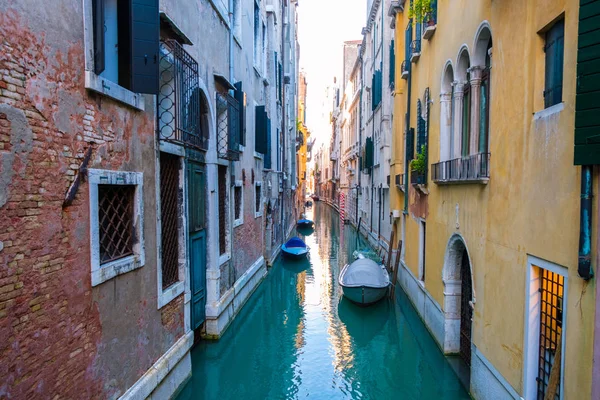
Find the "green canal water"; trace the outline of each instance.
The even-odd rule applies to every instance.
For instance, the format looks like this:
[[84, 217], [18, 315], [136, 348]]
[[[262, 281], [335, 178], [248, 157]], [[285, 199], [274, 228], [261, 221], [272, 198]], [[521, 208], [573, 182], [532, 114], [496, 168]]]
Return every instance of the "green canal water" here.
[[359, 308], [342, 297], [337, 277], [342, 267], [350, 260], [355, 249], [367, 247], [365, 241], [358, 237], [353, 228], [340, 224], [339, 215], [326, 205], [317, 203], [306, 215], [317, 223], [314, 234], [303, 236], [310, 248], [310, 261], [291, 262], [280, 257], [219, 341], [202, 341], [192, 351], [192, 376], [177, 398], [178, 400], [207, 399], [464, 399], [470, 398], [403, 292], [398, 289], [395, 301], [385, 300], [367, 308]]

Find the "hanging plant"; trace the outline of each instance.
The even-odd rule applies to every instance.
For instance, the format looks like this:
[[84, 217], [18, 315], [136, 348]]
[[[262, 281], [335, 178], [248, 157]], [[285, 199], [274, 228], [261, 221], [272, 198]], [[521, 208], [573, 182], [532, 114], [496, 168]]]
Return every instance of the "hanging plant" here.
[[416, 158], [410, 162], [411, 171], [420, 174], [425, 174], [427, 171], [427, 145], [422, 145], [420, 150], [417, 154]]
[[417, 23], [422, 23], [427, 15], [433, 13], [432, 4], [432, 0], [413, 0], [410, 2], [409, 13], [409, 18], [414, 20]]

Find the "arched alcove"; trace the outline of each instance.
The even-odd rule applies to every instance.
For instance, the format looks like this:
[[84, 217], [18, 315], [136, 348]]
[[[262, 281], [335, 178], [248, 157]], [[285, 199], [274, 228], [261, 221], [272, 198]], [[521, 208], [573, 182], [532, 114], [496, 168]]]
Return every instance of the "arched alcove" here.
[[452, 145], [453, 117], [452, 112], [453, 108], [452, 105], [453, 93], [454, 71], [451, 60], [448, 60], [443, 70], [440, 97], [440, 161], [445, 161], [453, 158]]

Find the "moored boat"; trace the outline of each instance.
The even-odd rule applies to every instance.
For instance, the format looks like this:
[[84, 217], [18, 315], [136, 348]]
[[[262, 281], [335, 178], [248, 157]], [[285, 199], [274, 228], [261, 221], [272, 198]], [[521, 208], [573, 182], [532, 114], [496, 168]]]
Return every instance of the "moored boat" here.
[[314, 224], [314, 223], [312, 220], [304, 218], [301, 219], [297, 221], [297, 226], [300, 228], [312, 228]]
[[297, 237], [293, 237], [286, 242], [286, 243], [281, 246], [281, 250], [285, 256], [290, 258], [299, 259], [304, 257], [308, 254], [309, 249], [305, 242]]
[[379, 264], [372, 260], [365, 258], [359, 258], [353, 262], [344, 266], [339, 276], [339, 282], [345, 297], [357, 304], [362, 305], [370, 305], [382, 299], [386, 294], [390, 285], [390, 278], [384, 266]]

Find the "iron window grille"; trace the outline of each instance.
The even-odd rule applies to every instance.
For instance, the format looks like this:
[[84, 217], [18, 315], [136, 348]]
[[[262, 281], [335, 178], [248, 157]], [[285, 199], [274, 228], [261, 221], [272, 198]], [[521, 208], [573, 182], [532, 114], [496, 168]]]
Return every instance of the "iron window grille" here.
[[240, 119], [239, 115], [240, 111], [238, 100], [228, 94], [217, 92], [216, 97], [216, 106], [217, 146], [218, 157], [234, 161], [239, 160]]
[[186, 52], [178, 42], [169, 39], [160, 43], [160, 73], [159, 77], [160, 85], [157, 103], [158, 132], [159, 139], [203, 150], [208, 150], [208, 107], [199, 86], [199, 72], [197, 63], [190, 54]]
[[556, 387], [554, 399], [560, 399], [560, 361], [555, 365], [556, 354], [562, 344], [563, 303], [564, 287], [564, 277], [557, 273], [544, 269], [540, 269], [541, 280], [540, 291], [541, 295], [539, 352], [538, 357], [537, 394], [537, 400], [544, 400], [548, 391], [553, 369], [558, 368], [558, 383]]
[[98, 209], [100, 256], [100, 265], [126, 257], [133, 254], [134, 231], [133, 220], [134, 209], [133, 208], [135, 192], [135, 185], [98, 185]]
[[259, 183], [255, 183], [255, 213], [259, 213], [262, 211], [261, 208], [261, 186]]
[[179, 234], [178, 230], [179, 212], [179, 203], [178, 199], [179, 189], [180, 157], [162, 152], [160, 152], [160, 201], [161, 223], [161, 256], [162, 286], [163, 290], [179, 281]]
[[234, 189], [234, 204], [235, 210], [234, 212], [235, 216], [235, 220], [239, 220], [241, 218], [242, 208], [242, 187], [240, 186], [235, 186]]

